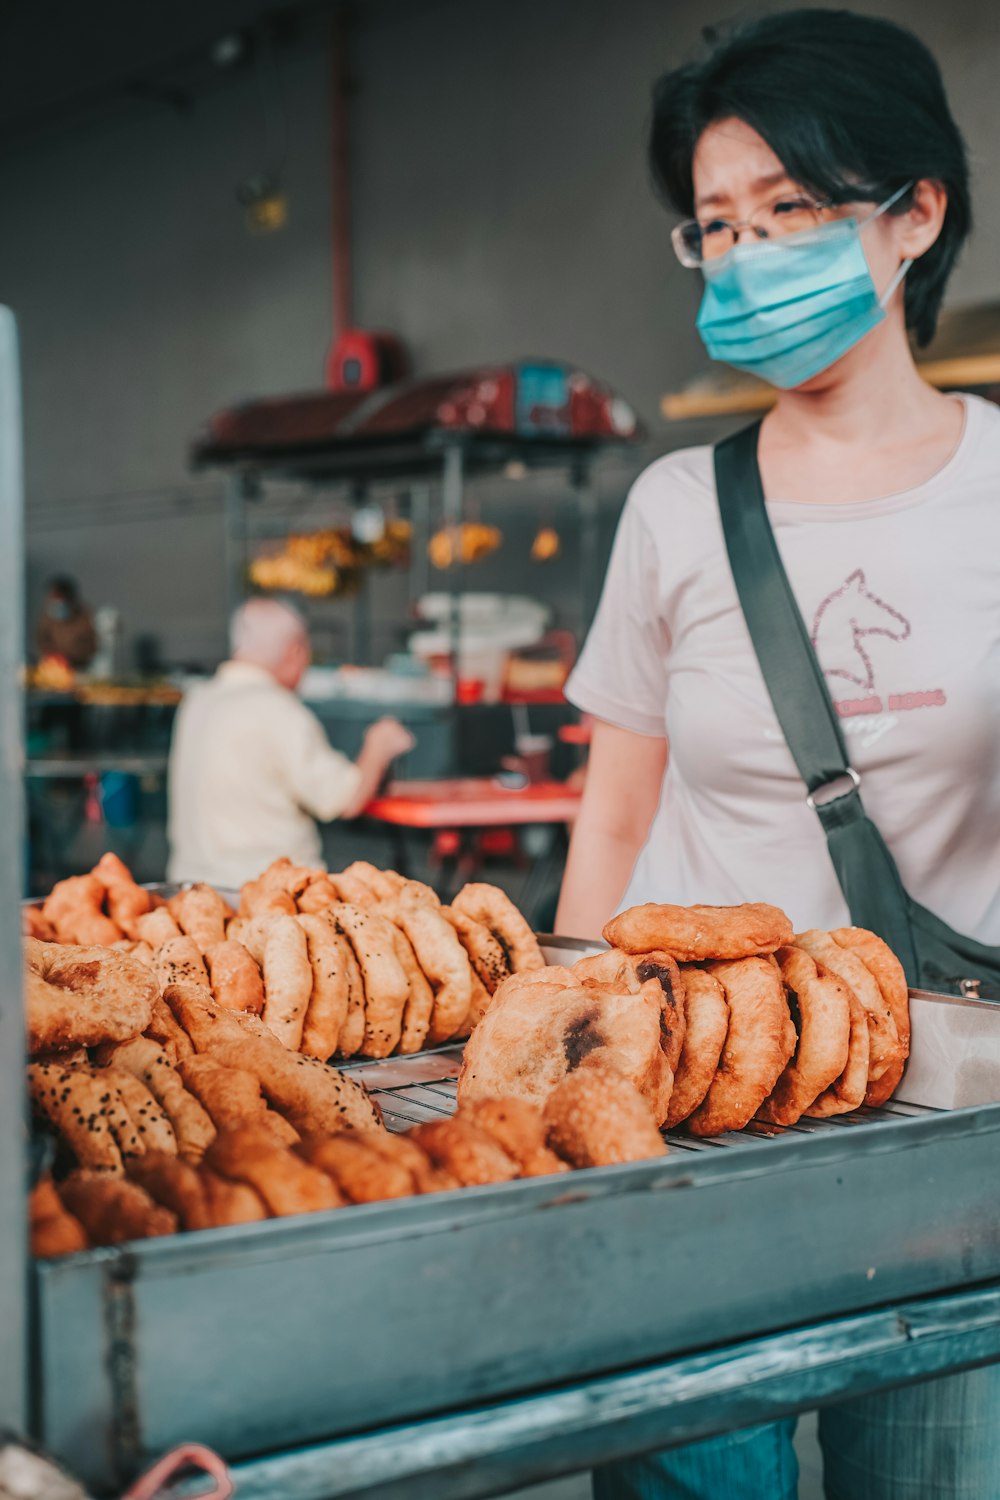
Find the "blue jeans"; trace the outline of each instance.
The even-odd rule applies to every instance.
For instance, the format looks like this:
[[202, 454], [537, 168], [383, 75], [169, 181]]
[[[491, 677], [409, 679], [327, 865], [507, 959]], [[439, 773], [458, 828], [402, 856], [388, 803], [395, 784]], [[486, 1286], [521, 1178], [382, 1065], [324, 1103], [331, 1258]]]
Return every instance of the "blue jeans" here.
[[[820, 1412], [819, 1433], [824, 1459], [824, 1487], [827, 1500], [1000, 1500], [1000, 1365], [844, 1402]], [[784, 1420], [674, 1449], [651, 1453], [594, 1471], [593, 1500], [797, 1500], [798, 1466], [793, 1447], [795, 1420]]]

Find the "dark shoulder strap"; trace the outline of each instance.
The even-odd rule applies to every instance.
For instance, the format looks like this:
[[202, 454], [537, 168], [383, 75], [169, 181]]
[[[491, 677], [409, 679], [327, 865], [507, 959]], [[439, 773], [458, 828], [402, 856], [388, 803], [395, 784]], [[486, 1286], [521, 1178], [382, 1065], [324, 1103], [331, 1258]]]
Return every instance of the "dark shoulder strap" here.
[[810, 794], [849, 773], [849, 760], [836, 711], [778, 551], [766, 508], [757, 459], [759, 421], [716, 445], [714, 453], [717, 494], [730, 565], [745, 618], [772, 703], [789, 748]]

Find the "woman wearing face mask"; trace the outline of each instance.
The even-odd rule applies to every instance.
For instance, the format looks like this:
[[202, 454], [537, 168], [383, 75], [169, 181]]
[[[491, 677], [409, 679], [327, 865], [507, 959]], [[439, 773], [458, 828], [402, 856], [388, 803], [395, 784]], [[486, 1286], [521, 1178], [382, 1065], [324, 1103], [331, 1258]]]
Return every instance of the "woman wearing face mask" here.
[[85, 668], [95, 656], [97, 641], [93, 620], [89, 610], [80, 599], [75, 581], [68, 576], [60, 575], [50, 579], [36, 633], [36, 644], [40, 657], [54, 656], [64, 658], [72, 668]]
[[[705, 280], [698, 326], [710, 355], [771, 382], [778, 395], [760, 430], [756, 456], [777, 548], [845, 730], [852, 769], [864, 784], [864, 809], [890, 849], [908, 893], [954, 928], [987, 944], [1000, 944], [1000, 414], [982, 399], [939, 394], [918, 376], [909, 346], [932, 337], [947, 279], [972, 223], [966, 155], [933, 58], [913, 35], [883, 20], [811, 9], [763, 18], [715, 41], [707, 58], [665, 76], [655, 89], [650, 158], [659, 187], [684, 220], [672, 235], [680, 264]], [[618, 908], [645, 901], [729, 903], [764, 899], [786, 908], [797, 928], [844, 926], [850, 915], [821, 828], [767, 692], [728, 562], [709, 447], [670, 453], [638, 478], [622, 515], [600, 608], [567, 695], [595, 719], [589, 773], [563, 885], [556, 930], [593, 936]], [[827, 1500], [957, 1500], [1000, 1495], [1000, 1374], [992, 1368], [843, 1404], [820, 1415]], [[794, 1500], [797, 1481], [791, 1422], [780, 1422], [614, 1466], [594, 1476], [596, 1500]]]

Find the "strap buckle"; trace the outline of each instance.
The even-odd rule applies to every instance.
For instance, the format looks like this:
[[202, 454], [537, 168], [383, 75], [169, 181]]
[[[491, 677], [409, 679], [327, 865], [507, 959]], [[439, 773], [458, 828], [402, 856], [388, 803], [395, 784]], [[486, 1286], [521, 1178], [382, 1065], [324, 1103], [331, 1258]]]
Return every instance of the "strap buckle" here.
[[859, 789], [861, 784], [861, 777], [853, 768], [848, 766], [843, 773], [808, 794], [805, 799], [807, 806], [813, 811], [817, 811], [851, 794]]

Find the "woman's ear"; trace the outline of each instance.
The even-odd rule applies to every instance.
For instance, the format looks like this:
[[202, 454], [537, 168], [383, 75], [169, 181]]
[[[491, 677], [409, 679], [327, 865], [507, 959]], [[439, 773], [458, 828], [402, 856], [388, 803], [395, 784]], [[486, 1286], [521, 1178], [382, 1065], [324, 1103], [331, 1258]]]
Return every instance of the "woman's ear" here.
[[896, 219], [898, 236], [897, 245], [901, 257], [907, 259], [917, 259], [928, 251], [940, 235], [948, 205], [947, 191], [941, 182], [931, 179], [920, 179], [915, 185], [912, 191], [910, 208]]

